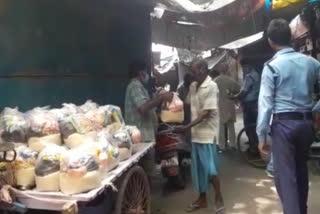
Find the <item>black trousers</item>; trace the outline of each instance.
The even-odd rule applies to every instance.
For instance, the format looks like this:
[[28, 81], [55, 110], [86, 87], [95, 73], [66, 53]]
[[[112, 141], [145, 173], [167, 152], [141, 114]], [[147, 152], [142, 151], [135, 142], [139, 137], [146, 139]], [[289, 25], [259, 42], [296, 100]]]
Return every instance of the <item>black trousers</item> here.
[[253, 101], [255, 102], [246, 102], [242, 103], [243, 115], [243, 116], [245, 131], [248, 137], [251, 149], [252, 148], [257, 148], [258, 140], [258, 139], [256, 131], [256, 125], [258, 114], [258, 105], [257, 101]]
[[274, 118], [271, 128], [272, 148], [275, 179], [276, 188], [282, 202], [284, 214], [307, 214], [307, 205], [309, 186], [309, 182], [307, 162], [309, 149], [313, 141], [313, 124], [311, 120], [275, 120]]

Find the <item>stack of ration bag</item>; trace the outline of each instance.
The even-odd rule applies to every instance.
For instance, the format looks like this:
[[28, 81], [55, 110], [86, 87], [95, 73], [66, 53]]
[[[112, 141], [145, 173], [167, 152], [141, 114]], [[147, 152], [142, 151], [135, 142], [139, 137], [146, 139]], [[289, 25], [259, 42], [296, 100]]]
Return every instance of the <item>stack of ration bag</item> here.
[[102, 180], [106, 177], [109, 172], [117, 167], [121, 161], [125, 161], [131, 157], [133, 144], [141, 142], [141, 133], [136, 127], [126, 126], [122, 117], [120, 108], [112, 105], [102, 106], [90, 101], [88, 101], [80, 107], [73, 104], [63, 104], [62, 108], [58, 109], [50, 109], [49, 107], [35, 108], [25, 113], [19, 112], [18, 109], [5, 108], [0, 117], [0, 135], [2, 141], [14, 143], [17, 157], [13, 164], [14, 175], [16, 180], [16, 187], [23, 190], [28, 189], [34, 189], [38, 191], [53, 192], [62, 192], [66, 194], [74, 194], [86, 192], [100, 186]]

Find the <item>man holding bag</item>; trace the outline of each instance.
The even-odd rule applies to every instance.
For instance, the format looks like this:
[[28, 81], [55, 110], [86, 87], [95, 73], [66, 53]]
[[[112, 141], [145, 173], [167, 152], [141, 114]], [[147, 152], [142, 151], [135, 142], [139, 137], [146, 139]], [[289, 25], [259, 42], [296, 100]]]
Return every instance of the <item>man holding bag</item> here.
[[[148, 73], [146, 72], [147, 68], [146, 63], [137, 61], [130, 64], [129, 69], [129, 76], [131, 80], [128, 86], [126, 91], [125, 102], [125, 120], [127, 125], [136, 126], [141, 132], [142, 138], [142, 142], [146, 143], [150, 143], [155, 142], [155, 133], [157, 129], [157, 118], [155, 108], [163, 103], [167, 102], [171, 102], [173, 97], [173, 93], [166, 92], [152, 99], [145, 87], [149, 82], [150, 78]], [[142, 164], [149, 176], [151, 176], [153, 172], [155, 161], [155, 155], [153, 149], [149, 154], [144, 157]]]

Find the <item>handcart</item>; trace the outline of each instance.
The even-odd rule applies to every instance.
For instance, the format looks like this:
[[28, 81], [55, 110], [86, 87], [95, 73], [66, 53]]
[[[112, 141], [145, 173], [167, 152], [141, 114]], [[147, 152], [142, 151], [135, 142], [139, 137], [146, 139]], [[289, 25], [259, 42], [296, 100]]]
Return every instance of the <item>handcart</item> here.
[[116, 214], [121, 214], [125, 213], [134, 214], [151, 214], [151, 193], [148, 178], [144, 170], [138, 164], [141, 159], [153, 148], [154, 144], [152, 143], [140, 143], [133, 146], [133, 155], [127, 160], [120, 163], [118, 167], [108, 173], [101, 186], [86, 193], [71, 195], [67, 195], [60, 192], [39, 192], [35, 190], [30, 190], [22, 191], [14, 188], [10, 188], [14, 193], [17, 202], [25, 206], [29, 210], [37, 210], [56, 211], [64, 213], [92, 213], [88, 205], [99, 198], [100, 198], [100, 203], [92, 203], [96, 205], [90, 207], [94, 209], [93, 213]]

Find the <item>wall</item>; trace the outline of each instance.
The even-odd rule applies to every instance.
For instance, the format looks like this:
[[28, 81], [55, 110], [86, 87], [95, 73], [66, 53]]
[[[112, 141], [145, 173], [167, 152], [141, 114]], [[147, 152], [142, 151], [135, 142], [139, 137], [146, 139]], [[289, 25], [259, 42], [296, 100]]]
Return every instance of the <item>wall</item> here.
[[125, 89], [127, 82], [127, 67], [131, 60], [140, 59], [150, 60], [151, 34], [151, 27], [149, 15], [151, 8], [144, 0], [62, 0], [0, 0], [0, 108], [19, 106], [23, 111], [36, 106], [50, 105], [57, 106], [64, 102], [73, 102], [80, 104], [89, 98], [102, 104], [110, 103], [123, 106]]

